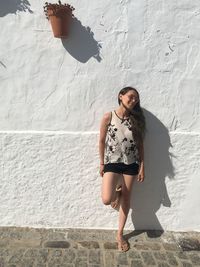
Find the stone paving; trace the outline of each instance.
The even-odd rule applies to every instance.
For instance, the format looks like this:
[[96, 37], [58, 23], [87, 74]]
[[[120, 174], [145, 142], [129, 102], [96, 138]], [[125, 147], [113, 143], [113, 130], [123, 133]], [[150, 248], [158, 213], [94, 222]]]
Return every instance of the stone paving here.
[[112, 230], [97, 230], [75, 229], [50, 229], [28, 228], [6, 227], [0, 227], [0, 267], [129, 267], [137, 267], [156, 266], [160, 267], [179, 266], [187, 267], [200, 266], [200, 233], [196, 232], [179, 233], [175, 232], [149, 231], [125, 231], [125, 236], [129, 241], [131, 247], [129, 251], [125, 253], [117, 251], [117, 244], [115, 241], [116, 231]]

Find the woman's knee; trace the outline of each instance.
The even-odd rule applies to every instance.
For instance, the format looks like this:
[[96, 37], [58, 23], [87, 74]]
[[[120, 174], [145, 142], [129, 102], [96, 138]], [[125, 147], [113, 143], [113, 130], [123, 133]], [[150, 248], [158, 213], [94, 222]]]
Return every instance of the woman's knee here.
[[111, 198], [103, 196], [102, 197], [102, 201], [104, 205], [110, 205], [111, 203]]

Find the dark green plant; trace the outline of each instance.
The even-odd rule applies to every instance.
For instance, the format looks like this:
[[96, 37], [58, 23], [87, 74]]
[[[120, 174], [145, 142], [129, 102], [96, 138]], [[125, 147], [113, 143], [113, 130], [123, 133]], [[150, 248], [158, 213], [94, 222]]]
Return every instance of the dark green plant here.
[[60, 0], [58, 2], [58, 5], [57, 3], [53, 4], [51, 3], [45, 2], [45, 4], [43, 8], [44, 8], [44, 12], [45, 14], [47, 19], [49, 19], [48, 15], [48, 11], [51, 11], [51, 15], [57, 16], [64, 15], [67, 13], [68, 15], [70, 12], [73, 18], [75, 16], [71, 13], [76, 9], [74, 7], [70, 5], [65, 3], [66, 4], [62, 4]]

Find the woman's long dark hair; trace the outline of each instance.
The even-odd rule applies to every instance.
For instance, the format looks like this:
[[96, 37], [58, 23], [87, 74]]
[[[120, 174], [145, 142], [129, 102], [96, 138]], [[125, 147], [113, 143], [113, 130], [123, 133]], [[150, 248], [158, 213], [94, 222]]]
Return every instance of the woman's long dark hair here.
[[121, 101], [119, 97], [121, 95], [119, 94], [124, 95], [131, 90], [135, 91], [137, 94], [139, 100], [130, 113], [130, 119], [132, 127], [133, 138], [134, 138], [138, 147], [139, 147], [142, 141], [144, 140], [146, 129], [145, 117], [144, 116], [143, 111], [140, 105], [140, 100], [138, 91], [134, 88], [130, 87], [126, 87], [122, 89], [121, 89], [118, 95], [118, 102], [120, 106], [121, 102]]

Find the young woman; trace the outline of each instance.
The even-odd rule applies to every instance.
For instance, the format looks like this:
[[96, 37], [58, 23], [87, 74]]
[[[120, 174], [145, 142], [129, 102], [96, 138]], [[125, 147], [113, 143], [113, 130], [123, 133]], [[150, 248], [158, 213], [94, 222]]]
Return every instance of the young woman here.
[[143, 182], [144, 178], [144, 153], [143, 142], [145, 131], [145, 119], [140, 104], [140, 100], [138, 91], [131, 87], [125, 87], [118, 93], [118, 99], [119, 107], [111, 112], [105, 113], [102, 119], [100, 129], [99, 147], [100, 161], [100, 174], [102, 177], [102, 200], [105, 205], [110, 205], [114, 208], [119, 207], [119, 226], [117, 234], [118, 249], [121, 251], [127, 251], [129, 248], [129, 244], [123, 237], [123, 230], [126, 222], [130, 207], [130, 196], [133, 182], [136, 178], [139, 182]]

